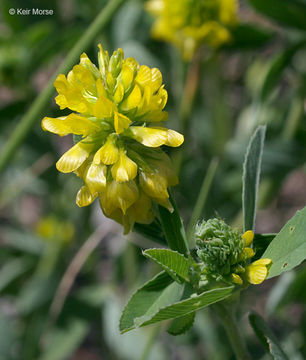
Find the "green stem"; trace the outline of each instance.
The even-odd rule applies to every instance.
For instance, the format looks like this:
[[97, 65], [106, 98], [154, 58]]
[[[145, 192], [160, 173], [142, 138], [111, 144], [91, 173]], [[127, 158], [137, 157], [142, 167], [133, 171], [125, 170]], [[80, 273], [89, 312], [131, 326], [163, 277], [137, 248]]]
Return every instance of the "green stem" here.
[[54, 88], [53, 83], [59, 73], [67, 73], [77, 61], [81, 53], [92, 43], [94, 39], [101, 31], [104, 28], [115, 12], [124, 1], [125, 0], [110, 0], [106, 6], [101, 11], [93, 22], [84, 34], [70, 51], [56, 73], [53, 75], [48, 84], [44, 89], [37, 97], [27, 112], [13, 131], [11, 136], [1, 150], [0, 167], [0, 172], [5, 168], [18, 147], [33, 127], [36, 121], [40, 119], [41, 115], [53, 94], [54, 92]]
[[283, 130], [282, 135], [283, 140], [288, 141], [292, 140], [294, 137], [296, 133], [298, 126], [300, 122], [303, 117], [304, 109], [304, 98], [300, 96], [298, 96], [294, 98], [289, 111]]
[[225, 329], [234, 352], [237, 360], [250, 360], [251, 358], [243, 338], [240, 332], [239, 326], [238, 326], [235, 314], [235, 310], [232, 304], [217, 303], [213, 305], [214, 309], [222, 323]]
[[188, 255], [189, 251], [187, 239], [184, 227], [175, 202], [170, 194], [170, 201], [173, 207], [173, 211], [171, 212], [167, 209], [160, 205], [158, 206], [158, 210], [159, 216], [164, 234], [170, 248], [171, 249], [180, 252], [181, 254]]
[[191, 126], [190, 121], [190, 117], [192, 110], [195, 97], [199, 86], [200, 72], [201, 61], [202, 57], [200, 52], [198, 52], [193, 59], [191, 64], [189, 66], [181, 99], [180, 112], [180, 130], [183, 134], [185, 138], [184, 144], [176, 151], [174, 159], [174, 165], [177, 173], [179, 173], [182, 165], [184, 151], [188, 146], [190, 139], [190, 130]]
[[187, 237], [189, 244], [190, 244], [194, 229], [194, 228], [202, 213], [205, 206], [208, 194], [211, 187], [212, 181], [215, 175], [218, 165], [219, 161], [217, 158], [213, 158], [211, 161], [206, 174], [203, 180], [203, 182], [198, 196], [197, 201], [193, 210], [190, 221], [187, 228]]
[[145, 345], [144, 349], [139, 359], [140, 360], [147, 360], [148, 356], [149, 357], [153, 344], [154, 346], [154, 341], [161, 327], [161, 325], [160, 324], [156, 324], [152, 329], [146, 344]]

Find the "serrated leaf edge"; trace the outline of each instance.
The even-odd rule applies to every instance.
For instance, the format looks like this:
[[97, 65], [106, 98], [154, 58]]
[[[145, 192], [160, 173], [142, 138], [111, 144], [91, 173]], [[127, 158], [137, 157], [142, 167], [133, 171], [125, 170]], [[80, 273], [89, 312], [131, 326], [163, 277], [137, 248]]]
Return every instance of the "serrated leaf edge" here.
[[[170, 268], [164, 264], [159, 261], [148, 253], [147, 251], [155, 250], [160, 251], [167, 251], [169, 252], [178, 254], [184, 261], [186, 261], [188, 267], [188, 261], [185, 256], [180, 253], [177, 251], [169, 249], [151, 248], [153, 249], [147, 249], [141, 252], [146, 257], [150, 259], [161, 266], [174, 280], [180, 283], [185, 282], [183, 281], [189, 282], [189, 278], [188, 276], [185, 278], [178, 274]], [[180, 280], [183, 279], [184, 281]]]
[[[129, 298], [125, 305], [120, 317], [119, 324], [119, 330], [121, 334], [122, 334], [135, 328], [135, 326], [122, 330], [121, 329], [121, 325], [123, 316], [125, 315], [127, 310], [126, 310], [128, 305], [134, 296], [152, 282], [158, 277], [162, 275], [163, 273], [167, 273], [169, 275], [166, 271], [161, 271], [161, 272], [157, 274], [152, 278], [142, 285], [142, 286], [135, 290]], [[168, 285], [169, 286], [171, 283]]]
[[[191, 298], [188, 298], [163, 307], [159, 308], [159, 310], [150, 316], [151, 319], [155, 316], [162, 310], [167, 308], [168, 307], [182, 303], [189, 300]], [[138, 326], [135, 325], [121, 332], [122, 333], [124, 333], [130, 330], [134, 329], [139, 328], [146, 325], [146, 322], [142, 322], [144, 323], [138, 325]], [[215, 291], [215, 290], [234, 289], [234, 285], [229, 287], [213, 289], [206, 291], [205, 292], [205, 293], [209, 293]], [[196, 310], [191, 310], [185, 314], [184, 315], [187, 315], [191, 313], [199, 310], [216, 302], [220, 301], [221, 300], [216, 300], [207, 305], [205, 305]], [[200, 294], [193, 297], [195, 299], [199, 297], [204, 294], [204, 292]], [[233, 294], [231, 293], [227, 294], [222, 300], [225, 299], [231, 295]], [[171, 318], [171, 319], [175, 319], [182, 316], [183, 315], [181, 315], [176, 316]], [[139, 317], [134, 319], [134, 325], [136, 319], [141, 318]]]

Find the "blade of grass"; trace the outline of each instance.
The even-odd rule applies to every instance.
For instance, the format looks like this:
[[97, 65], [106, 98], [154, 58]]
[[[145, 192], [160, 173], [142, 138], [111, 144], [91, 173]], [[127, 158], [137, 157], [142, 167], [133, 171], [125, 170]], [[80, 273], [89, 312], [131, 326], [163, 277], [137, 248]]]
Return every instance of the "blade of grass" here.
[[214, 177], [218, 166], [219, 161], [217, 158], [213, 158], [211, 161], [206, 174], [203, 180], [203, 182], [198, 196], [197, 201], [193, 210], [190, 221], [187, 228], [187, 237], [189, 244], [190, 244], [194, 228], [202, 213], [205, 206], [208, 194]]

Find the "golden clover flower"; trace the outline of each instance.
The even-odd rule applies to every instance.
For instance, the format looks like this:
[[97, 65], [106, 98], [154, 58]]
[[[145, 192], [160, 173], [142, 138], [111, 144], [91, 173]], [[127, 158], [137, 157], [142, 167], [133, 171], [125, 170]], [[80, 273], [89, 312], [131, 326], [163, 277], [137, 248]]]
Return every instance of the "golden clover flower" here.
[[254, 234], [251, 230], [247, 231], [241, 236], [238, 231], [232, 228], [220, 219], [212, 219], [198, 224], [195, 233], [197, 248], [197, 254], [200, 260], [203, 274], [207, 279], [211, 278], [215, 280], [229, 282], [241, 285], [245, 282], [253, 284], [259, 284], [265, 280], [272, 262], [271, 259], [261, 259], [249, 264], [249, 260], [256, 254], [250, 246], [254, 238]]
[[165, 145], [173, 147], [180, 146], [184, 140], [183, 136], [176, 131], [165, 128], [162, 123], [167, 120], [168, 114], [163, 110], [167, 101], [167, 92], [162, 84], [162, 73], [156, 68], [150, 68], [144, 65], [140, 66], [134, 58], [124, 59], [123, 49], [116, 50], [111, 57], [99, 44], [98, 68], [91, 62], [85, 53], [81, 55], [80, 64], [73, 67], [67, 76], [60, 74], [54, 84], [59, 94], [55, 99], [61, 109], [68, 108], [75, 112], [58, 118], [45, 117], [42, 121], [43, 129], [62, 136], [73, 134], [79, 136], [80, 140], [60, 158], [56, 165], [58, 170], [64, 173], [74, 172], [84, 181], [84, 185], [78, 192], [76, 201], [79, 206], [87, 206], [97, 198], [105, 215], [124, 225], [125, 232], [129, 232], [135, 222], [148, 224], [153, 220], [152, 200], [172, 211], [172, 207], [169, 200], [168, 187], [176, 185], [178, 180], [172, 168], [170, 159], [159, 147]]
[[199, 46], [205, 43], [212, 47], [217, 47], [230, 41], [231, 35], [229, 28], [233, 26], [237, 23], [237, 18], [238, 4], [237, 0], [178, 0], [174, 1], [170, 0], [149, 0], [146, 5], [146, 9], [156, 18], [152, 28], [152, 36], [157, 39], [166, 41], [172, 43], [180, 49], [184, 59], [190, 60]]

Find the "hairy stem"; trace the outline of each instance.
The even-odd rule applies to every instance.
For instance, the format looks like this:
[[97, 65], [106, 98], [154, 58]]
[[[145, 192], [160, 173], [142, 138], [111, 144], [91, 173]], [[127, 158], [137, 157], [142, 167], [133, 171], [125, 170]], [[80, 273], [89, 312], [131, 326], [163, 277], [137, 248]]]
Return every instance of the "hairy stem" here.
[[240, 329], [237, 323], [235, 311], [233, 304], [225, 303], [217, 303], [213, 305], [214, 309], [222, 323], [225, 329], [234, 352], [237, 360], [252, 360], [246, 346], [244, 339], [240, 333]]

